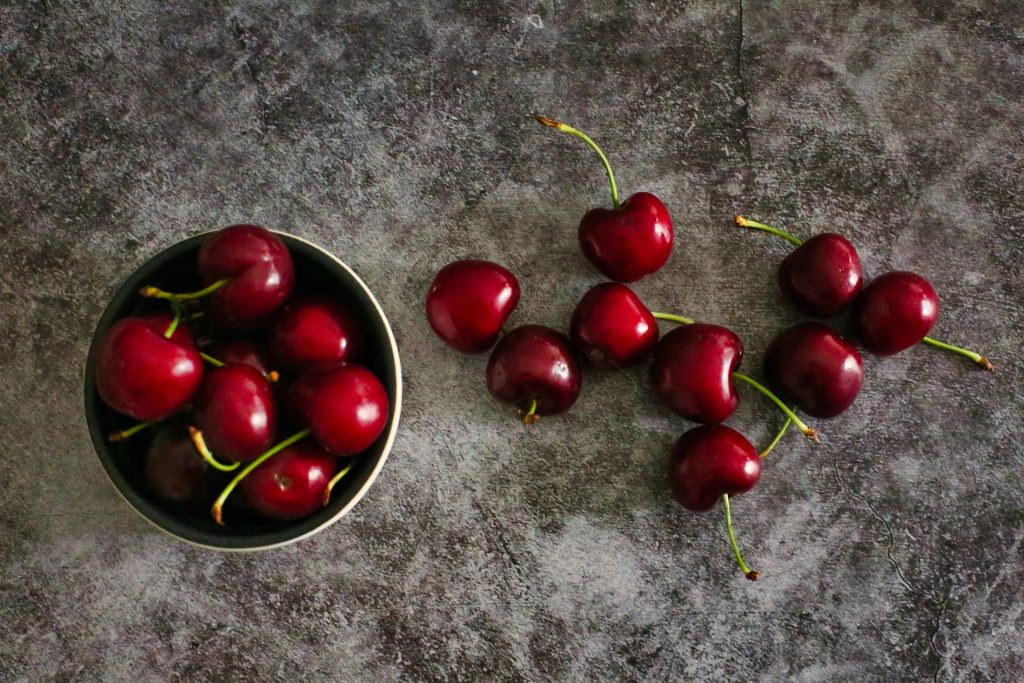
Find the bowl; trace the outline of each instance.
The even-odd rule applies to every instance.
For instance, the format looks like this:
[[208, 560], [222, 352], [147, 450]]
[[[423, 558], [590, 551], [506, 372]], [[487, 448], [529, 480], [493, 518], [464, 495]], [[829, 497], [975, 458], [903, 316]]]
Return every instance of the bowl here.
[[[366, 343], [360, 362], [373, 371], [385, 386], [389, 400], [389, 417], [383, 433], [372, 446], [354, 459], [352, 470], [337, 483], [326, 506], [306, 518], [287, 522], [267, 520], [248, 513], [237, 504], [238, 490], [229, 499], [224, 513], [226, 525], [217, 525], [207, 511], [189, 512], [164, 503], [147, 492], [142, 479], [142, 462], [154, 430], [149, 427], [128, 440], [112, 443], [107, 436], [137, 422], [108, 408], [99, 397], [94, 380], [96, 358], [102, 338], [113, 323], [124, 317], [169, 310], [166, 302], [144, 298], [137, 293], [142, 286], [151, 284], [168, 291], [192, 291], [201, 286], [195, 265], [200, 245], [211, 233], [200, 234], [173, 245], [149, 259], [122, 284], [107, 305], [95, 329], [86, 366], [84, 386], [85, 414], [94, 449], [112, 484], [131, 507], [159, 529], [183, 541], [208, 548], [230, 551], [263, 550], [290, 544], [320, 532], [348, 513], [366, 493], [380, 472], [393, 445], [401, 411], [402, 385], [398, 347], [385, 313], [367, 285], [351, 268], [321, 247], [289, 234], [274, 232], [290, 250], [295, 266], [297, 295], [307, 291], [329, 296], [349, 305], [362, 320]], [[290, 434], [279, 429], [278, 441]]]

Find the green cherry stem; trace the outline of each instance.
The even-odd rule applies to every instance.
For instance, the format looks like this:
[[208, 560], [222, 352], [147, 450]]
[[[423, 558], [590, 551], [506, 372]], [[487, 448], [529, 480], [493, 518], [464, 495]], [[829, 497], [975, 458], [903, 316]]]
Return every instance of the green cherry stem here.
[[265, 461], [282, 450], [310, 435], [311, 430], [307, 428], [295, 434], [274, 446], [249, 463], [245, 468], [240, 471], [221, 493], [211, 507], [211, 515], [218, 525], [223, 525], [222, 516], [222, 509], [223, 505], [231, 493], [243, 479], [257, 467]]
[[201, 456], [211, 467], [224, 472], [228, 472], [233, 471], [240, 466], [240, 462], [235, 462], [228, 465], [222, 463], [217, 460], [207, 446], [201, 431], [195, 427], [190, 425], [188, 429], [190, 438], [196, 450]]
[[994, 372], [995, 368], [987, 357], [972, 351], [959, 347], [925, 336], [921, 342], [965, 356], [984, 369], [990, 372]]
[[536, 115], [535, 117], [538, 122], [544, 125], [576, 137], [583, 141], [594, 150], [599, 157], [606, 171], [610, 186], [614, 209], [620, 208], [620, 202], [614, 175], [610, 163], [605, 155], [598, 145], [586, 134], [564, 123], [544, 116]]
[[540, 416], [536, 414], [538, 404], [536, 399], [531, 399], [528, 410], [525, 411], [522, 416], [522, 421], [524, 425], [529, 425], [537, 422], [540, 418]]
[[228, 284], [229, 280], [225, 278], [216, 281], [203, 289], [194, 292], [186, 293], [170, 293], [153, 286], [148, 285], [141, 288], [139, 292], [142, 296], [150, 298], [157, 298], [172, 301], [184, 301], [202, 298], [214, 292]]
[[741, 227], [747, 227], [759, 229], [784, 238], [796, 246], [802, 245], [803, 241], [791, 234], [783, 230], [755, 221], [747, 219], [740, 215], [736, 215], [735, 220], [736, 224]]
[[762, 393], [775, 403], [793, 422], [797, 427], [807, 438], [816, 443], [820, 443], [820, 440], [815, 430], [807, 425], [787, 406], [773, 393], [769, 389], [750, 377], [738, 372], [734, 372], [733, 377], [742, 381], [752, 386]]
[[696, 321], [692, 319], [677, 315], [651, 311], [652, 315], [654, 318], [673, 322], [681, 324], [692, 324]]
[[224, 363], [218, 359], [207, 354], [203, 352], [198, 353], [202, 359], [208, 363], [214, 366], [219, 368], [224, 366]]
[[778, 443], [787, 431], [793, 421], [793, 417], [787, 416], [786, 420], [782, 426], [768, 446], [760, 452], [759, 456], [762, 460], [767, 458], [768, 456]]
[[126, 440], [130, 438], [135, 434], [147, 428], [153, 424], [152, 420], [151, 421], [142, 422], [131, 427], [108, 435], [108, 441], [113, 442], [117, 442]]
[[355, 463], [350, 463], [350, 464], [337, 473], [328, 483], [323, 495], [322, 504], [324, 506], [328, 505], [332, 491], [335, 486], [353, 467]]
[[179, 305], [174, 305], [174, 317], [164, 333], [164, 336], [167, 340], [172, 338], [182, 319], [182, 311]]
[[723, 494], [722, 499], [725, 515], [728, 535], [733, 552], [740, 568], [746, 577], [752, 581], [757, 581], [760, 577], [759, 572], [750, 568], [745, 562], [739, 549], [734, 533], [731, 514], [731, 508], [728, 494]]

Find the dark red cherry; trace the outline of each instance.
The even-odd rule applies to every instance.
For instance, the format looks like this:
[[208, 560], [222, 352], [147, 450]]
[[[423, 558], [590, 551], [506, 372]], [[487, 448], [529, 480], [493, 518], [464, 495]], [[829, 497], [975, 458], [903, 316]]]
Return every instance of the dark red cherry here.
[[865, 349], [876, 355], [885, 356], [896, 354], [922, 341], [936, 321], [939, 313], [939, 300], [933, 287], [926, 279], [914, 273], [903, 271], [895, 271], [884, 274], [872, 281], [855, 301], [852, 318], [855, 334]]
[[658, 197], [648, 192], [639, 192], [632, 195], [616, 209], [598, 208], [591, 209], [584, 216], [578, 228], [579, 240], [583, 253], [600, 272], [610, 279], [622, 282], [633, 282], [661, 268], [670, 256], [673, 244], [673, 227], [668, 211]]
[[458, 351], [471, 354], [483, 352], [493, 345], [508, 317], [517, 306], [520, 296], [520, 288], [517, 279], [509, 270], [495, 263], [479, 260], [463, 260], [448, 264], [437, 273], [426, 296], [426, 315], [433, 330], [446, 343]]
[[777, 389], [782, 399], [794, 403], [807, 414], [817, 417], [826, 418], [841, 414], [853, 404], [862, 385], [863, 371], [861, 356], [854, 345], [828, 326], [814, 322], [799, 324], [784, 331], [771, 342], [766, 351], [764, 361], [765, 373], [769, 383]]
[[723, 421], [733, 413], [738, 403], [738, 397], [733, 380], [733, 374], [740, 366], [743, 354], [742, 342], [737, 335], [725, 327], [701, 323], [679, 326], [664, 336], [655, 348], [653, 361], [649, 373], [649, 380], [655, 395], [677, 414], [694, 421], [709, 424]]
[[602, 283], [590, 289], [578, 303], [573, 313], [570, 328], [570, 337], [581, 354], [596, 366], [607, 369], [621, 368], [636, 364], [649, 356], [658, 341], [659, 331], [656, 319], [632, 290], [624, 285], [616, 283]]
[[196, 451], [184, 430], [165, 427], [157, 433], [145, 454], [143, 477], [147, 490], [161, 501], [191, 509], [201, 509], [209, 505], [216, 495], [217, 478], [215, 473]]
[[307, 440], [292, 445], [282, 450], [257, 467], [242, 480], [241, 486], [248, 508], [267, 518], [278, 520], [289, 520], [304, 517], [320, 509], [327, 486], [337, 467], [337, 458]]
[[169, 340], [165, 334], [174, 319], [168, 314], [157, 314], [144, 317], [124, 318], [113, 324], [105, 334], [98, 351], [95, 374], [96, 387], [100, 396], [112, 409], [143, 421], [163, 419], [182, 408], [193, 397], [203, 378], [203, 362], [190, 334], [185, 326], [179, 324]]
[[355, 314], [347, 307], [327, 298], [316, 297], [288, 303], [273, 322], [270, 335], [270, 347], [276, 359], [285, 366], [293, 368], [324, 364], [346, 360], [354, 360], [360, 352], [363, 340], [361, 327]]
[[294, 268], [291, 256], [285, 244], [271, 232], [256, 225], [234, 225], [219, 231], [205, 240], [200, 249], [198, 257], [199, 275], [206, 286], [226, 278], [227, 284], [213, 292], [209, 300], [209, 312], [214, 321], [225, 327], [246, 328], [257, 323], [284, 302], [291, 293], [294, 283]]
[[758, 483], [761, 472], [761, 460], [754, 448], [740, 433], [724, 425], [707, 425], [694, 428], [683, 434], [676, 443], [671, 453], [669, 475], [673, 495], [681, 506], [691, 511], [702, 512], [710, 510], [724, 494], [733, 495], [747, 492]]
[[823, 233], [806, 240], [782, 261], [778, 270], [778, 281], [783, 294], [792, 301], [807, 315], [822, 318], [835, 316], [847, 308], [861, 291], [862, 281], [861, 267], [857, 251], [851, 242], [841, 235], [830, 233]]
[[219, 458], [241, 462], [252, 461], [272, 445], [276, 428], [277, 412], [270, 385], [262, 373], [250, 365], [232, 364], [209, 371], [195, 400], [194, 423], [202, 433], [208, 448]]
[[565, 335], [551, 328], [538, 325], [526, 325], [514, 329], [499, 342], [492, 352], [486, 368], [487, 390], [499, 401], [516, 405], [524, 412], [524, 421], [532, 421], [539, 415], [557, 414], [569, 409], [577, 400], [582, 384], [582, 370], [569, 340]]
[[382, 384], [371, 371], [359, 365], [342, 363], [334, 366], [311, 368], [290, 388], [288, 401], [290, 409], [300, 414], [321, 446], [335, 455], [342, 456], [355, 455], [367, 449], [381, 434], [386, 426], [389, 410], [388, 396]]
[[272, 366], [269, 360], [269, 352], [260, 344], [246, 340], [235, 340], [223, 342], [216, 342], [210, 349], [209, 354], [226, 365], [239, 364], [251, 366], [265, 376], [269, 373]]

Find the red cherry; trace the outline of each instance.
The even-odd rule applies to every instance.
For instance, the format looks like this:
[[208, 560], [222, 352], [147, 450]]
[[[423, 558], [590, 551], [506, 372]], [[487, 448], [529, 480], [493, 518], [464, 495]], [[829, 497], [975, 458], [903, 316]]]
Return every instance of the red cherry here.
[[269, 448], [274, 440], [277, 419], [276, 408], [270, 385], [262, 373], [249, 365], [232, 364], [209, 371], [195, 401], [194, 419], [209, 449], [218, 457], [239, 462], [251, 461]]
[[779, 266], [778, 279], [783, 294], [797, 305], [807, 315], [824, 318], [835, 316], [847, 308], [861, 291], [862, 283], [861, 266], [857, 252], [851, 241], [835, 233], [823, 233], [810, 238], [785, 258]]
[[437, 273], [426, 297], [426, 314], [431, 327], [442, 340], [458, 351], [471, 354], [485, 351], [493, 345], [508, 317], [517, 306], [520, 296], [519, 283], [512, 273], [498, 264], [480, 260], [463, 260], [448, 264]]
[[672, 450], [669, 473], [673, 494], [678, 503], [689, 511], [702, 512], [710, 510], [723, 494], [734, 495], [747, 492], [758, 483], [761, 473], [761, 460], [754, 448], [742, 434], [724, 425], [706, 425], [689, 430], [680, 437]]
[[205, 285], [212, 285], [221, 280], [228, 281], [210, 295], [210, 315], [219, 324], [226, 327], [245, 328], [255, 324], [283, 303], [292, 291], [294, 283], [294, 268], [291, 256], [286, 246], [276, 235], [261, 227], [253, 225], [234, 225], [219, 231], [205, 240], [199, 251], [198, 260], [199, 274]]
[[765, 373], [770, 383], [777, 388], [782, 398], [795, 404], [809, 415], [824, 418], [836, 416], [848, 409], [857, 397], [863, 381], [863, 370], [861, 356], [854, 345], [826, 325], [814, 321], [794, 326], [780, 333], [768, 346], [764, 360]]
[[308, 370], [290, 389], [288, 402], [290, 407], [301, 415], [316, 439], [325, 449], [338, 456], [351, 456], [366, 450], [382, 433], [387, 423], [389, 407], [387, 394], [381, 382], [366, 368], [353, 364], [341, 364], [333, 367], [319, 367]]
[[499, 401], [516, 405], [524, 412], [524, 422], [534, 421], [538, 415], [557, 414], [569, 409], [577, 400], [582, 384], [582, 370], [569, 340], [565, 335], [551, 328], [537, 325], [524, 325], [513, 330], [499, 342], [492, 352], [487, 365], [486, 374], [488, 391]]
[[234, 341], [217, 342], [210, 348], [209, 355], [226, 365], [239, 364], [247, 365], [259, 371], [265, 377], [270, 371], [269, 353], [261, 344], [246, 340], [232, 340]]
[[596, 208], [589, 210], [584, 216], [579, 226], [579, 239], [583, 253], [600, 272], [610, 279], [622, 282], [633, 282], [660, 269], [670, 256], [673, 244], [673, 226], [667, 209], [655, 195], [645, 192], [639, 192], [632, 195], [616, 209]]
[[335, 472], [337, 459], [314, 444], [304, 440], [282, 450], [250, 472], [240, 483], [248, 507], [262, 516], [278, 520], [290, 520], [307, 516], [320, 508], [328, 484]]
[[146, 452], [143, 469], [146, 488], [159, 500], [191, 509], [199, 509], [209, 505], [216, 492], [216, 474], [199, 455], [186, 435], [169, 428], [159, 430]]
[[884, 274], [870, 283], [859, 296], [854, 305], [852, 318], [856, 336], [864, 347], [874, 355], [887, 356], [898, 353], [922, 341], [936, 321], [939, 313], [939, 301], [933, 286], [924, 278], [911, 272], [896, 271]]
[[183, 325], [178, 325], [170, 339], [166, 338], [165, 333], [174, 320], [169, 314], [157, 314], [139, 318], [135, 317], [122, 319], [113, 324], [106, 333], [99, 348], [96, 366], [96, 384], [99, 395], [114, 410], [144, 421], [163, 419], [180, 409], [193, 397], [203, 378], [203, 363], [192, 337]]
[[624, 285], [616, 283], [602, 283], [590, 289], [578, 303], [573, 313], [570, 328], [570, 337], [578, 350], [596, 366], [607, 369], [623, 368], [640, 362], [649, 356], [657, 343], [660, 334], [656, 319], [633, 291]]
[[732, 375], [740, 366], [743, 355], [743, 344], [737, 335], [725, 327], [700, 323], [695, 323], [676, 328], [664, 336], [655, 349], [648, 377], [655, 395], [677, 414], [694, 421], [709, 424], [723, 421], [733, 413], [739, 402]]
[[318, 297], [287, 303], [273, 324], [270, 335], [270, 346], [274, 355], [282, 364], [294, 368], [354, 359], [359, 355], [363, 341], [362, 331], [356, 316], [350, 309], [326, 298]]
[[579, 225], [578, 234], [583, 253], [600, 272], [610, 279], [622, 282], [632, 282], [660, 269], [670, 256], [673, 244], [674, 234], [671, 218], [663, 203], [655, 195], [645, 192], [637, 192], [620, 204], [617, 188], [611, 166], [603, 152], [589, 136], [566, 124], [543, 116], [536, 116], [537, 120], [542, 124], [581, 139], [596, 152], [604, 166], [610, 185], [613, 208], [594, 208], [587, 212]]

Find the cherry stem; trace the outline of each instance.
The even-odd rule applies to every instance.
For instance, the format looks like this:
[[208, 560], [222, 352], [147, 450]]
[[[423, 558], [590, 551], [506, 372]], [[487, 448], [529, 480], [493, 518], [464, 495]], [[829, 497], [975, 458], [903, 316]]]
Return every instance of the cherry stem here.
[[243, 469], [234, 478], [224, 489], [211, 507], [211, 515], [218, 525], [223, 525], [222, 516], [222, 509], [223, 505], [231, 493], [244, 478], [262, 463], [274, 455], [311, 434], [311, 430], [307, 428], [295, 434], [269, 449], [252, 461]]
[[734, 372], [733, 377], [742, 381], [754, 387], [770, 399], [787, 415], [806, 437], [815, 443], [820, 443], [817, 433], [814, 429], [808, 426], [787, 406], [773, 393], [767, 388], [755, 380], [739, 372]]
[[586, 134], [562, 122], [543, 116], [535, 115], [536, 120], [544, 125], [576, 137], [582, 140], [596, 152], [605, 168], [610, 186], [614, 209], [618, 209], [620, 205], [619, 197], [616, 184], [611, 165], [604, 153], [596, 143]]
[[759, 572], [751, 569], [745, 562], [739, 549], [734, 533], [731, 514], [731, 508], [728, 494], [723, 494], [722, 498], [728, 534], [731, 546], [739, 567], [746, 577], [752, 581], [757, 581], [760, 577]]
[[523, 413], [522, 418], [523, 425], [529, 425], [538, 421], [540, 416], [536, 414], [538, 404], [536, 399], [531, 399], [528, 410]]
[[190, 438], [196, 450], [208, 464], [218, 470], [225, 472], [233, 471], [240, 466], [240, 462], [235, 462], [228, 465], [222, 463], [215, 459], [211, 451], [208, 449], [201, 431], [195, 427], [190, 425], [188, 429]]
[[791, 234], [783, 230], [755, 221], [747, 219], [740, 215], [736, 215], [735, 220], [736, 224], [741, 227], [747, 227], [759, 229], [776, 235], [784, 238], [796, 246], [802, 245], [803, 241]]
[[219, 368], [225, 365], [223, 362], [216, 358], [209, 355], [204, 352], [200, 352], [199, 354], [202, 359], [208, 363], [214, 366]]
[[762, 460], [767, 458], [770, 453], [779, 442], [793, 422], [793, 418], [788, 416], [786, 420], [782, 426], [768, 446], [760, 452], [759, 456]]
[[696, 321], [692, 319], [677, 315], [659, 312], [652, 312], [651, 313], [654, 318], [673, 322], [681, 324], [692, 324]]
[[975, 352], [959, 347], [925, 336], [922, 341], [927, 344], [965, 356], [981, 367], [990, 372], [994, 372], [995, 368], [987, 357], [981, 355]]
[[174, 317], [164, 333], [164, 336], [167, 340], [172, 338], [182, 319], [182, 311], [180, 306], [174, 305]]
[[144, 286], [138, 291], [142, 296], [150, 298], [158, 298], [173, 301], [184, 301], [202, 298], [214, 292], [228, 284], [229, 280], [225, 278], [216, 281], [203, 289], [194, 292], [184, 293], [170, 293], [153, 286]]
[[151, 421], [142, 422], [131, 427], [118, 432], [111, 433], [108, 437], [108, 441], [113, 442], [125, 441], [140, 431], [147, 428], [153, 424], [152, 420]]
[[332, 491], [336, 484], [351, 470], [355, 463], [351, 463], [335, 475], [328, 483], [323, 495], [322, 504], [324, 506], [328, 505]]

